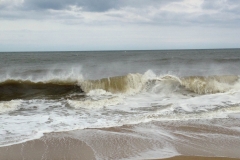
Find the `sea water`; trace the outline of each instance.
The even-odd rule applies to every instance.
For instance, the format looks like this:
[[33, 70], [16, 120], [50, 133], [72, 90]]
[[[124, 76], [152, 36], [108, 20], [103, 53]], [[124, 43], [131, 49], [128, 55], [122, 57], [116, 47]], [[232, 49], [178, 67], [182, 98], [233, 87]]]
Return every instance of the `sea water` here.
[[[45, 133], [121, 126], [143, 124], [152, 122], [183, 123], [198, 120], [202, 122], [206, 120], [239, 118], [240, 108], [240, 49], [214, 49], [212, 50], [177, 50], [155, 51], [110, 51], [88, 52], [32, 52], [10, 53], [0, 53], [0, 146], [5, 146], [39, 138]], [[150, 136], [163, 137], [172, 135], [157, 127], [140, 125], [135, 127], [135, 133], [148, 134], [159, 133]], [[175, 149], [170, 147], [162, 148], [163, 157], [172, 154], [176, 154]], [[152, 149], [142, 153], [142, 155], [156, 152]], [[236, 130], [240, 131], [238, 126], [230, 126]], [[150, 133], [146, 131], [155, 131]]]

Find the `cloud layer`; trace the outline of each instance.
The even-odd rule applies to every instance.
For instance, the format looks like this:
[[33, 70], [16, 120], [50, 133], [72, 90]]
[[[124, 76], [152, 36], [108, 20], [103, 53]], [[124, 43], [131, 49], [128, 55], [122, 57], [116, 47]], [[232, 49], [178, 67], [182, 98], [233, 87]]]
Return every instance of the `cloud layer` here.
[[[42, 48], [50, 48], [59, 44], [65, 45], [69, 49], [72, 45], [81, 47], [72, 48], [82, 50], [91, 48], [98, 49], [124, 49], [124, 47], [130, 49], [138, 49], [138, 46], [143, 46], [147, 49], [184, 48], [202, 48], [211, 46], [215, 48], [219, 46], [231, 47], [235, 47], [239, 46], [240, 40], [238, 37], [240, 25], [240, 0], [0, 0], [0, 18], [1, 22], [0, 29], [1, 34], [0, 41], [0, 47], [7, 48], [12, 45], [23, 46], [27, 49], [27, 44], [18, 42], [24, 37], [23, 42], [27, 42], [39, 50], [36, 44], [42, 45]], [[43, 35], [47, 35], [50, 43], [47, 43]], [[63, 37], [69, 41], [62, 40], [58, 37]], [[102, 40], [109, 38], [110, 42]], [[115, 44], [110, 40], [115, 39]], [[88, 37], [95, 37], [95, 41], [94, 39]], [[88, 44], [94, 41], [92, 45]]]
[[57, 19], [64, 19], [67, 23], [69, 18], [72, 23], [93, 23], [97, 22], [108, 23], [129, 22], [133, 23], [166, 24], [175, 24], [179, 25], [192, 24], [214, 24], [219, 25], [220, 22], [223, 25], [239, 25], [240, 15], [240, 2], [237, 0], [164, 0], [130, 0], [87, 0], [0, 0], [0, 6], [1, 10], [0, 15], [1, 19]]

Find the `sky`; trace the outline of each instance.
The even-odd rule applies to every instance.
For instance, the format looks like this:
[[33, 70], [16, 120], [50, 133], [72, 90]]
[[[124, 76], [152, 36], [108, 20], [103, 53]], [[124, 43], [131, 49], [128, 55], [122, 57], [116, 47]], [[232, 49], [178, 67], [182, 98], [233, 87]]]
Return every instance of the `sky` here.
[[0, 0], [0, 52], [11, 51], [79, 51], [112, 50], [151, 50], [174, 49], [200, 49], [223, 48], [240, 48], [240, 0]]

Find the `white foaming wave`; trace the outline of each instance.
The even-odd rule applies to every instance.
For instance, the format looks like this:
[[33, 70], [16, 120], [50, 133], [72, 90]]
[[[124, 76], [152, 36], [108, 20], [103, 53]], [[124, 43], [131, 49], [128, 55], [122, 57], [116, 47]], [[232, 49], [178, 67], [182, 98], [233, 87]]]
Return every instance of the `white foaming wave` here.
[[85, 95], [90, 96], [111, 96], [114, 95], [110, 92], [104, 91], [106, 90], [98, 89], [94, 89], [96, 90], [91, 90]]
[[112, 77], [95, 80], [90, 80], [80, 81], [79, 85], [84, 92], [90, 95], [93, 93], [92, 90], [104, 90], [113, 94], [130, 95], [134, 95], [138, 94], [142, 92], [151, 92], [159, 94], [167, 94], [175, 92], [179, 92], [181, 94], [185, 94], [194, 93], [199, 95], [204, 94], [211, 94], [222, 93], [227, 92], [231, 90], [240, 90], [240, 80], [238, 76], [205, 76], [207, 77], [201, 76], [179, 77], [178, 76], [166, 74], [157, 76], [153, 71], [149, 70], [143, 74], [135, 73], [137, 74], [130, 74], [123, 76]]
[[229, 91], [230, 93], [231, 91], [231, 93], [240, 91], [240, 76], [238, 80], [234, 85], [233, 85]]
[[174, 113], [170, 111], [166, 111], [165, 109], [165, 112], [158, 111], [155, 113], [144, 113], [140, 115], [136, 116], [129, 117], [124, 119], [122, 119], [118, 122], [121, 123], [123, 125], [129, 124], [133, 125], [135, 124], [146, 123], [154, 121], [181, 121], [206, 119], [223, 118], [239, 118], [240, 110], [240, 106], [236, 106], [234, 107], [224, 108], [213, 111], [211, 111], [200, 113], [187, 113], [189, 114], [183, 113]]
[[239, 101], [240, 92], [232, 94], [232, 93], [227, 92], [225, 93], [221, 93], [206, 95], [202, 95], [194, 97], [190, 97], [188, 96], [182, 97], [174, 94], [170, 94], [168, 99], [164, 96], [155, 95], [151, 94], [148, 96], [144, 97], [144, 95], [140, 96], [133, 96], [136, 98], [127, 98], [126, 103], [125, 101], [126, 106], [122, 106], [117, 108], [122, 110], [127, 109], [126, 111], [131, 113], [131, 117], [122, 118], [120, 121], [121, 124], [135, 124], [148, 122], [153, 121], [166, 121], [177, 120], [202, 119], [227, 118], [229, 117], [229, 114], [240, 113], [240, 99]]
[[239, 76], [210, 76], [206, 77], [198, 76], [189, 76], [191, 77], [187, 77], [181, 78], [181, 85], [185, 87], [185, 88], [198, 94], [211, 94], [227, 92], [231, 90], [240, 90], [240, 83]]
[[8, 112], [12, 111], [17, 110], [20, 105], [22, 104], [22, 100], [13, 100], [9, 101], [4, 101], [0, 102], [0, 113]]
[[123, 103], [123, 99], [119, 97], [110, 97], [112, 98], [107, 98], [95, 100], [91, 99], [85, 100], [67, 100], [67, 103], [72, 107], [76, 109], [82, 108], [91, 109], [98, 109], [103, 107], [112, 106], [113, 106]]
[[181, 94], [186, 94], [191, 95], [191, 93], [193, 93], [197, 95], [212, 94], [231, 92], [236, 92], [240, 90], [240, 80], [239, 76], [232, 75], [228, 76], [229, 75], [223, 76], [205, 76], [207, 77], [201, 76], [179, 77], [172, 75], [162, 75], [149, 80], [146, 84], [146, 90], [153, 93], [163, 94], [167, 94], [175, 92], [176, 93], [177, 92]]
[[159, 77], [155, 80], [149, 81], [145, 88], [149, 93], [162, 94], [166, 95], [168, 94], [172, 94], [173, 92], [180, 91], [180, 88], [181, 84], [177, 78], [176, 79], [171, 77], [168, 75], [160, 77]]
[[[153, 121], [176, 120], [201, 119], [218, 118], [226, 118], [226, 113], [236, 113], [240, 111], [240, 107], [236, 105], [232, 107], [224, 108], [212, 111], [211, 108], [206, 108], [206, 111], [211, 110], [209, 112], [199, 113], [194, 113], [194, 105], [193, 106], [191, 113], [174, 113], [174, 109], [179, 105], [185, 105], [183, 103], [187, 99], [180, 101], [176, 101], [175, 105], [169, 106], [164, 109], [153, 110], [145, 112], [130, 112], [132, 111], [122, 113], [120, 112], [115, 112], [116, 107], [119, 110], [123, 110], [123, 108], [129, 108], [132, 104], [128, 105], [128, 102], [122, 104], [123, 100], [120, 99], [123, 97], [113, 97], [109, 98], [95, 100], [85, 100], [81, 101], [67, 100], [67, 103], [72, 107], [78, 109], [85, 108], [79, 112], [76, 112], [76, 110], [71, 110], [64, 107], [65, 102], [47, 101], [40, 100], [30, 101], [26, 108], [32, 108], [34, 112], [29, 112], [29, 117], [25, 115], [20, 116], [16, 117], [15, 121], [12, 121], [11, 118], [1, 118], [4, 119], [8, 119], [9, 121], [8, 125], [5, 126], [7, 131], [9, 131], [13, 133], [18, 132], [16, 135], [24, 135], [30, 133], [25, 138], [20, 136], [21, 139], [32, 139], [29, 137], [38, 137], [47, 132], [65, 131], [77, 129], [90, 128], [97, 128], [119, 126], [127, 124], [136, 124]], [[210, 96], [216, 96], [215, 100], [213, 101], [211, 105], [219, 104], [218, 101], [217, 95], [204, 95], [199, 99], [193, 98], [187, 102], [197, 105], [199, 101], [200, 102], [209, 99], [209, 103], [213, 98]], [[229, 100], [234, 104], [240, 102], [236, 99], [238, 99], [240, 93], [236, 93], [230, 96], [230, 99], [225, 99], [225, 102]], [[16, 127], [19, 127], [16, 122], [20, 122], [18, 121], [21, 120], [21, 126], [28, 125], [22, 130], [16, 130]], [[140, 107], [141, 102], [141, 97], [138, 102], [136, 107]], [[220, 92], [218, 96], [222, 96], [229, 95], [221, 93]], [[10, 123], [12, 123], [11, 131], [8, 128]], [[102, 108], [105, 106], [110, 106], [106, 109]], [[203, 105], [207, 105], [207, 102], [204, 102]], [[38, 109], [39, 114], [35, 113]], [[175, 101], [177, 99], [173, 99], [171, 102]], [[7, 117], [11, 117], [12, 116], [4, 115]], [[48, 112], [50, 108], [52, 111]], [[151, 102], [154, 99], [150, 99]], [[190, 108], [191, 106], [185, 106]], [[125, 100], [128, 101], [128, 98]], [[201, 104], [198, 106], [201, 107]], [[28, 120], [31, 119], [31, 122]], [[234, 99], [232, 97], [233, 95]]]

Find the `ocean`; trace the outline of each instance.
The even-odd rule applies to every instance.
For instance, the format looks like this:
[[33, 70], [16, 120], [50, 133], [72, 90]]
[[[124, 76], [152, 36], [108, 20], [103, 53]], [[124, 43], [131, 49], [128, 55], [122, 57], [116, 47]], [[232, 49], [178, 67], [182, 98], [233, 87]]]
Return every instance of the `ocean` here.
[[88, 145], [93, 150], [95, 159], [140, 159], [163, 158], [179, 155], [195, 155], [240, 158], [239, 148], [240, 144], [240, 49], [211, 49], [209, 50], [165, 50], [143, 51], [99, 51], [77, 52], [28, 52], [0, 53], [0, 148], [21, 144], [30, 141], [40, 139], [45, 135], [57, 133], [63, 133], [72, 138], [79, 139]]

